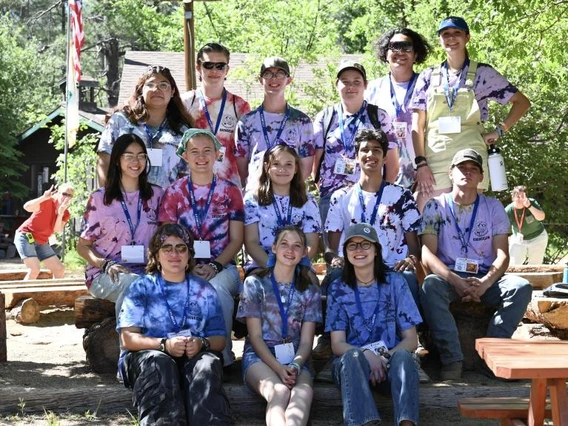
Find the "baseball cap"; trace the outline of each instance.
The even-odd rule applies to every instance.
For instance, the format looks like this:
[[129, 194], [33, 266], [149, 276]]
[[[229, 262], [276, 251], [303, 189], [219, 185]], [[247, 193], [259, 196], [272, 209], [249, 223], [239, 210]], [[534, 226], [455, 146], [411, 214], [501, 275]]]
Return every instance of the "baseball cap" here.
[[442, 30], [453, 28], [458, 29], [463, 31], [467, 34], [471, 33], [470, 32], [468, 25], [463, 18], [454, 16], [450, 16], [443, 20], [440, 25], [437, 32], [438, 36]]
[[364, 223], [360, 223], [351, 226], [347, 229], [344, 240], [346, 243], [350, 239], [354, 237], [360, 237], [365, 239], [373, 243], [377, 243], [379, 240], [376, 231], [370, 224]]
[[357, 71], [361, 73], [365, 81], [366, 80], [367, 80], [365, 68], [359, 63], [355, 61], [351, 60], [345, 60], [340, 63], [337, 73], [337, 78], [339, 78], [340, 74], [344, 71], [350, 69], [352, 69]]
[[261, 76], [267, 69], [272, 68], [277, 68], [284, 71], [290, 77], [290, 69], [288, 64], [283, 58], [277, 57], [270, 57], [265, 59], [261, 67], [260, 74]]
[[213, 133], [208, 130], [196, 128], [191, 128], [186, 131], [178, 145], [176, 153], [179, 157], [182, 157], [182, 154], [186, 151], [187, 143], [191, 138], [197, 135], [203, 135], [208, 137], [212, 139], [214, 143], [215, 149], [217, 152], [222, 146], [218, 140]]
[[465, 162], [470, 161], [476, 163], [480, 168], [481, 172], [483, 172], [483, 161], [481, 155], [476, 151], [472, 149], [465, 149], [457, 152], [454, 156], [452, 160], [451, 167], [453, 167]]

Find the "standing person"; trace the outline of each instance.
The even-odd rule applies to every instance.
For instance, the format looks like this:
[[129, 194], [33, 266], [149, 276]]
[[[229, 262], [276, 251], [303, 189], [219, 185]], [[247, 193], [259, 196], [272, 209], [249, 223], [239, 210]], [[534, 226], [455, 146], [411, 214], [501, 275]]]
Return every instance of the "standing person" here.
[[161, 188], [148, 182], [148, 173], [149, 167], [147, 151], [143, 141], [134, 134], [125, 134], [118, 137], [113, 146], [109, 163], [109, 169], [104, 188], [98, 189], [90, 195], [83, 219], [81, 235], [77, 247], [77, 253], [87, 261], [86, 276], [86, 284], [89, 291], [93, 296], [114, 302], [118, 316], [124, 292], [133, 281], [143, 274], [147, 261], [146, 256], [149, 242], [157, 227], [158, 208], [163, 192]]
[[414, 181], [414, 150], [412, 142], [412, 110], [409, 105], [418, 75], [414, 69], [414, 64], [422, 64], [426, 59], [431, 49], [423, 36], [408, 28], [394, 28], [382, 35], [375, 44], [378, 59], [389, 65], [389, 73], [385, 76], [369, 82], [365, 95], [366, 100], [387, 112], [391, 118], [398, 145], [399, 171], [394, 183], [410, 189]]
[[308, 177], [312, 169], [314, 152], [313, 131], [313, 125], [311, 119], [303, 112], [289, 105], [285, 96], [285, 91], [292, 81], [289, 64], [283, 59], [276, 57], [270, 57], [265, 59], [261, 67], [259, 81], [263, 87], [264, 95], [263, 102], [258, 108], [243, 116], [238, 123], [235, 139], [236, 150], [235, 154], [243, 187], [250, 191], [256, 190], [262, 169], [264, 153], [275, 145], [282, 142], [294, 148], [301, 158], [301, 174], [304, 181]]
[[418, 425], [419, 411], [419, 381], [417, 368], [411, 354], [416, 349], [417, 341], [416, 325], [422, 322], [419, 312], [404, 280], [400, 275], [388, 272], [382, 260], [381, 249], [376, 231], [368, 224], [360, 223], [347, 228], [343, 250], [345, 261], [342, 277], [331, 284], [328, 293], [327, 306], [326, 331], [331, 332], [332, 350], [336, 357], [333, 362], [333, 379], [341, 389], [345, 425], [364, 425], [379, 424], [380, 418], [372, 393], [373, 387], [391, 394], [393, 399], [395, 424], [403, 426]]
[[71, 184], [65, 182], [56, 189], [53, 185], [41, 196], [26, 202], [23, 207], [28, 212], [33, 214], [15, 231], [14, 243], [20, 257], [28, 269], [24, 280], [36, 279], [40, 272], [40, 261], [52, 272], [54, 278], [64, 278], [65, 268], [50, 245], [48, 240], [54, 232], [62, 232], [70, 217], [68, 207], [74, 195], [74, 190]]
[[512, 203], [507, 206], [505, 210], [512, 226], [513, 235], [509, 237], [509, 243], [510, 265], [521, 265], [525, 263], [538, 265], [543, 263], [543, 261], [548, 241], [548, 235], [542, 222], [545, 218], [545, 214], [539, 203], [533, 198], [528, 198], [526, 192], [526, 186], [515, 186], [512, 192]]
[[[457, 152], [451, 162], [449, 176], [453, 184], [452, 193], [440, 195], [429, 200], [424, 209], [420, 233], [422, 240], [422, 261], [425, 267], [431, 271], [422, 284], [420, 296], [423, 313], [434, 344], [439, 352], [442, 364], [441, 380], [457, 380], [461, 377], [463, 356], [460, 345], [457, 327], [454, 318], [450, 312], [450, 303], [461, 300], [481, 303], [498, 307], [487, 329], [487, 337], [510, 338], [520, 322], [531, 299], [532, 288], [529, 282], [515, 275], [504, 275], [509, 263], [507, 235], [510, 231], [510, 224], [502, 204], [497, 199], [478, 194], [478, 185], [483, 179], [483, 157], [471, 148]], [[478, 367], [481, 373], [493, 377], [491, 370], [482, 362]]]
[[[487, 145], [496, 143], [526, 112], [530, 106], [530, 101], [513, 85], [490, 65], [476, 62], [469, 58], [466, 46], [470, 39], [469, 27], [463, 18], [451, 16], [443, 20], [438, 29], [439, 41], [446, 53], [446, 59], [441, 65], [428, 68], [421, 73], [416, 84], [411, 106], [414, 110], [413, 115], [412, 136], [415, 153], [417, 192], [416, 196], [420, 211], [431, 197], [451, 191], [452, 185], [447, 172], [450, 166], [450, 162], [457, 151], [467, 148], [473, 148], [482, 155], [484, 168], [487, 169]], [[504, 121], [496, 125], [494, 129], [487, 132], [482, 125], [488, 120], [488, 100], [493, 100], [503, 105], [511, 103], [511, 108]], [[489, 179], [485, 178], [480, 184], [480, 190], [487, 190], [489, 186]]]
[[112, 147], [118, 137], [123, 134], [135, 134], [143, 140], [147, 148], [151, 167], [148, 177], [149, 182], [165, 189], [178, 179], [179, 175], [185, 172], [185, 162], [176, 156], [176, 150], [185, 130], [192, 127], [192, 121], [183, 104], [175, 81], [169, 69], [161, 66], [149, 66], [137, 83], [134, 92], [130, 97], [127, 104], [111, 115], [102, 134], [97, 151], [99, 156], [97, 167], [98, 182], [101, 187], [105, 186]]
[[300, 158], [294, 149], [282, 144], [275, 146], [265, 153], [258, 191], [255, 193], [249, 192], [244, 196], [245, 210], [245, 245], [246, 251], [250, 258], [245, 267], [247, 273], [257, 268], [265, 268], [274, 264], [274, 256], [272, 249], [276, 236], [281, 228], [292, 225], [299, 227], [306, 234], [307, 248], [307, 257], [304, 261], [304, 266], [311, 266], [310, 260], [316, 255], [322, 228], [317, 204], [313, 196], [307, 192], [300, 170]]
[[228, 399], [223, 388], [223, 375], [221, 353], [226, 341], [225, 326], [217, 293], [207, 281], [190, 273], [194, 264], [193, 239], [187, 230], [176, 224], [167, 224], [160, 227], [150, 241], [149, 245], [147, 274], [134, 282], [127, 290], [117, 324], [123, 350], [119, 362], [119, 369], [126, 385], [132, 389], [133, 405], [137, 408], [139, 424], [143, 426], [158, 425], [234, 425]]
[[319, 287], [311, 283], [307, 268], [299, 264], [307, 252], [307, 242], [305, 234], [298, 228], [293, 226], [287, 226], [280, 229], [272, 246], [276, 261], [274, 265], [246, 278], [236, 318], [245, 319], [249, 333], [245, 344], [243, 356], [243, 376], [246, 383], [267, 401], [266, 414], [266, 424], [271, 426], [300, 425], [307, 425], [313, 395], [312, 382], [308, 366], [315, 331], [316, 323], [321, 322], [321, 299]]
[[[326, 108], [317, 115], [314, 121], [314, 134], [316, 149], [313, 172], [314, 180], [318, 186], [320, 198], [319, 206], [322, 222], [325, 224], [330, 201], [333, 192], [343, 187], [351, 186], [359, 180], [360, 171], [355, 159], [354, 141], [357, 131], [363, 129], [381, 129], [387, 134], [389, 141], [389, 153], [387, 157], [386, 174], [386, 180], [394, 181], [398, 172], [397, 145], [390, 117], [385, 111], [365, 101], [364, 94], [367, 84], [367, 77], [365, 69], [360, 63], [348, 60], [340, 63], [335, 84], [341, 100], [338, 104]], [[324, 236], [324, 244], [327, 248], [327, 241]]]
[[234, 309], [234, 297], [238, 294], [240, 281], [234, 258], [243, 245], [244, 213], [242, 193], [239, 187], [230, 181], [217, 177], [214, 172], [214, 166], [221, 144], [210, 131], [201, 129], [189, 129], [184, 135], [178, 147], [178, 155], [186, 161], [190, 170], [190, 175], [180, 179], [166, 190], [160, 208], [159, 223], [177, 223], [188, 229], [195, 241], [195, 257], [197, 264], [194, 269], [194, 274], [209, 281], [218, 293], [224, 317], [226, 327], [227, 343], [223, 352], [224, 365], [228, 366], [234, 362], [234, 356], [231, 351], [232, 347], [231, 334]]
[[250, 111], [250, 106], [245, 100], [238, 96], [229, 92], [224, 86], [229, 69], [230, 51], [224, 46], [217, 43], [207, 43], [198, 51], [196, 69], [198, 78], [201, 83], [200, 89], [188, 91], [182, 97], [185, 106], [192, 118], [196, 127], [209, 130], [215, 135], [222, 145], [219, 151], [219, 157], [214, 169], [217, 176], [231, 181], [236, 184], [241, 185], [235, 154], [235, 131], [237, 123], [242, 116]]

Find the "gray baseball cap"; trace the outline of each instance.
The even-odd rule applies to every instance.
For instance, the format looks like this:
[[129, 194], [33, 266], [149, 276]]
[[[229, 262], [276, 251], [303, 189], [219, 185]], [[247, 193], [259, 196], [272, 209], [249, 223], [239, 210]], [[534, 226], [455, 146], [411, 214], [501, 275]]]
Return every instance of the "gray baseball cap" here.
[[483, 171], [483, 160], [480, 154], [476, 151], [472, 149], [465, 149], [457, 152], [454, 156], [452, 160], [451, 167], [453, 167], [465, 162], [470, 161], [476, 163], [479, 167], [482, 173]]
[[344, 241], [346, 242], [350, 239], [354, 237], [360, 237], [364, 239], [373, 243], [377, 243], [379, 240], [376, 231], [370, 224], [366, 223], [361, 223], [350, 226], [346, 231]]
[[270, 57], [265, 59], [261, 67], [260, 73], [261, 77], [267, 69], [272, 68], [277, 68], [284, 71], [290, 77], [290, 69], [288, 64], [283, 58], [277, 57]]

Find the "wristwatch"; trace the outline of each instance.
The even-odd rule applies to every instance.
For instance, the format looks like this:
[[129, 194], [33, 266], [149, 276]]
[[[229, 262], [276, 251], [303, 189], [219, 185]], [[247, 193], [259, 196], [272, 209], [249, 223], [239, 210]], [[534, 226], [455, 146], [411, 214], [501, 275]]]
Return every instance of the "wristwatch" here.
[[203, 337], [199, 338], [201, 339], [202, 346], [201, 350], [204, 351], [208, 351], [210, 348], [210, 344], [209, 340]]
[[166, 346], [167, 338], [162, 338], [160, 342], [159, 350], [162, 352], [167, 353]]
[[425, 156], [416, 156], [414, 162], [415, 160], [415, 164], [417, 165], [423, 162], [427, 162], [427, 160]]

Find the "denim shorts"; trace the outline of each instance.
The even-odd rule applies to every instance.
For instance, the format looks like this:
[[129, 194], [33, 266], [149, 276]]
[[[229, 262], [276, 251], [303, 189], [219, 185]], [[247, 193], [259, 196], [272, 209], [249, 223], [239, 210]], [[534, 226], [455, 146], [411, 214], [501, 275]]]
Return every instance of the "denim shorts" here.
[[[245, 379], [248, 368], [255, 363], [259, 362], [263, 362], [261, 358], [252, 349], [243, 353], [241, 362], [242, 368], [242, 377], [244, 384], [248, 387]], [[305, 363], [302, 367], [302, 371], [304, 370], [309, 371], [308, 363]], [[269, 347], [270, 352], [275, 356], [275, 352], [274, 348]]]
[[16, 247], [21, 259], [36, 257], [41, 261], [52, 257], [57, 255], [48, 243], [43, 244], [39, 244], [36, 242], [30, 244], [26, 236], [26, 234], [18, 231], [16, 231], [14, 239], [14, 243]]

